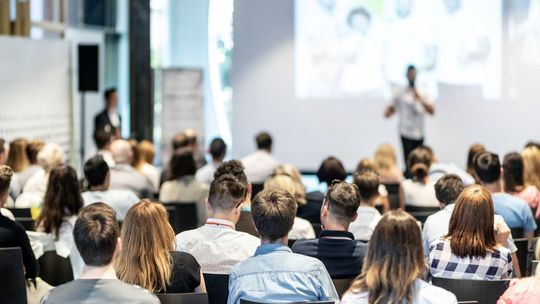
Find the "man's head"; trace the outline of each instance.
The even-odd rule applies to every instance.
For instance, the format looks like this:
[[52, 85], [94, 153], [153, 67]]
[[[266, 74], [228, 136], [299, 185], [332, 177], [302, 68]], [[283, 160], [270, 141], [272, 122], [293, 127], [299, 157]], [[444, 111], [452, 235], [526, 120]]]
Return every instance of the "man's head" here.
[[216, 179], [223, 175], [231, 175], [233, 176], [247, 187], [248, 187], [249, 183], [247, 177], [245, 173], [245, 169], [243, 165], [240, 161], [236, 160], [230, 160], [223, 163], [218, 167], [214, 173], [214, 179]]
[[197, 170], [195, 161], [193, 155], [192, 149], [185, 147], [179, 149], [175, 151], [169, 163], [169, 168], [170, 170], [169, 175], [169, 179], [173, 180], [181, 178], [185, 176], [191, 176], [195, 175]]
[[30, 141], [26, 148], [26, 151], [30, 164], [36, 164], [38, 163], [37, 156], [40, 151], [43, 147], [45, 145], [43, 141], [39, 140], [32, 140], [34, 141]]
[[66, 157], [63, 149], [57, 144], [53, 143], [45, 144], [38, 154], [37, 158], [39, 165], [43, 167], [46, 172], [49, 172], [56, 167], [64, 163]]
[[4, 206], [7, 201], [8, 196], [10, 187], [11, 179], [14, 173], [12, 169], [8, 166], [4, 165], [0, 165], [0, 208]]
[[271, 151], [272, 149], [272, 145], [273, 141], [271, 136], [269, 133], [265, 132], [261, 132], [256, 135], [255, 139], [257, 147], [257, 149]]
[[415, 82], [416, 78], [417, 71], [414, 65], [409, 65], [407, 68], [406, 77], [407, 75], [408, 82], [410, 87], [414, 87]]
[[255, 226], [263, 241], [274, 242], [281, 239], [287, 238], [288, 234], [293, 226], [296, 215], [297, 208], [297, 204], [293, 196], [285, 190], [277, 189], [265, 189], [256, 195], [252, 203], [251, 210], [253, 219]]
[[321, 210], [321, 222], [323, 226], [328, 227], [330, 222], [338, 223], [345, 228], [348, 228], [349, 224], [357, 218], [357, 210], [360, 205], [360, 194], [357, 186], [346, 182], [341, 182], [330, 186], [325, 196]]
[[190, 143], [189, 144], [189, 140], [185, 133], [181, 132], [183, 133], [178, 133], [173, 137], [172, 144], [173, 150], [176, 150], [182, 148], [188, 147]]
[[354, 175], [353, 183], [355, 184], [359, 191], [360, 199], [364, 202], [371, 202], [373, 198], [377, 197], [379, 195], [379, 191], [378, 191], [380, 183], [378, 175], [374, 171], [370, 170], [361, 171]]
[[482, 184], [490, 184], [499, 181], [501, 173], [501, 166], [499, 158], [497, 154], [490, 152], [486, 151], [478, 155], [475, 159], [475, 171], [478, 178]]
[[89, 266], [100, 267], [109, 265], [112, 261], [115, 254], [121, 250], [121, 246], [119, 240], [119, 228], [116, 217], [115, 211], [110, 207], [103, 203], [94, 203], [82, 209], [76, 221], [73, 231], [74, 242], [85, 264]]
[[460, 177], [454, 174], [446, 174], [437, 181], [434, 187], [435, 189], [435, 194], [437, 199], [443, 207], [447, 205], [455, 203], [456, 200], [459, 196], [465, 187], [463, 182]]
[[97, 129], [94, 133], [94, 141], [98, 150], [106, 150], [110, 149], [110, 146], [112, 142], [113, 136], [111, 132], [109, 127], [108, 130], [104, 128], [99, 128], [101, 129]]
[[343, 180], [347, 177], [347, 173], [341, 161], [336, 158], [331, 156], [325, 159], [320, 166], [316, 174], [317, 178], [318, 178], [320, 183], [325, 183], [330, 186], [333, 180]]
[[104, 98], [106, 103], [106, 106], [108, 110], [116, 110], [118, 106], [118, 98], [116, 88], [110, 88], [106, 90], [104, 94]]
[[217, 162], [221, 162], [225, 157], [227, 149], [227, 146], [223, 140], [224, 139], [218, 138], [214, 138], [211, 142], [209, 148], [209, 152], [211, 155], [213, 160]]
[[193, 148], [193, 149], [197, 149], [198, 147], [198, 140], [196, 131], [193, 129], [186, 129], [184, 132], [185, 135], [189, 146]]
[[96, 155], [85, 162], [84, 167], [84, 172], [85, 178], [90, 188], [99, 187], [104, 189], [108, 189], [109, 185], [110, 178], [109, 171], [109, 167], [101, 155]]
[[111, 145], [111, 152], [115, 163], [120, 164], [131, 164], [133, 160], [133, 152], [132, 145], [127, 141], [122, 139], [118, 139], [114, 141], [113, 141]]
[[229, 174], [224, 174], [213, 180], [210, 186], [208, 197], [208, 203], [214, 214], [218, 213], [233, 214], [237, 222], [240, 215], [242, 204], [245, 200], [248, 193], [248, 187], [233, 176]]

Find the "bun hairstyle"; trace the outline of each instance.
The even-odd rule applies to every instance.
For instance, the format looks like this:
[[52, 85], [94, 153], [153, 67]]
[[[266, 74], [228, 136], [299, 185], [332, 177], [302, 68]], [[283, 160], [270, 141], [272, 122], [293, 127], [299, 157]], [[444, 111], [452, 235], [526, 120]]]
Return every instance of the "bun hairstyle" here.
[[423, 181], [428, 175], [430, 167], [433, 161], [433, 155], [432, 150], [426, 147], [422, 146], [415, 149], [409, 154], [407, 163], [409, 170], [412, 174], [414, 179], [417, 181]]

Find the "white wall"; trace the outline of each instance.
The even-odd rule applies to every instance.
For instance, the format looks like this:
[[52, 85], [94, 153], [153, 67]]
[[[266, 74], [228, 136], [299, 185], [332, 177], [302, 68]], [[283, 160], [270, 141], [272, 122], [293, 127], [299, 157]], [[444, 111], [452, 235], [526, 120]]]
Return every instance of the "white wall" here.
[[[295, 165], [305, 170], [315, 170], [325, 156], [333, 155], [343, 160], [348, 169], [353, 169], [359, 159], [371, 156], [378, 144], [388, 142], [398, 146], [401, 160], [401, 149], [397, 132], [396, 119], [385, 120], [382, 115], [388, 100], [371, 101], [355, 99], [296, 99], [294, 92], [294, 0], [236, 0], [234, 14], [234, 43], [232, 81], [234, 91], [233, 102], [234, 106], [232, 126], [234, 157], [240, 157], [255, 150], [254, 135], [261, 130], [270, 131], [275, 140], [275, 154], [281, 160]], [[440, 160], [464, 166], [468, 148], [472, 143], [481, 142], [494, 152], [503, 153], [521, 149], [526, 141], [540, 138], [538, 119], [540, 104], [533, 95], [530, 99], [514, 100], [494, 100], [466, 99], [462, 96], [445, 94], [436, 101], [437, 114], [427, 120], [427, 130], [426, 143], [434, 148]]]

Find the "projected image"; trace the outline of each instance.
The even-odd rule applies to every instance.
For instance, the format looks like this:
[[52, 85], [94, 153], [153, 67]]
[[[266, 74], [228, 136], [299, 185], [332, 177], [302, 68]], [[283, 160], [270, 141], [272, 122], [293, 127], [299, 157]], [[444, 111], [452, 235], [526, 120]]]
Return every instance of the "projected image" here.
[[499, 97], [501, 63], [501, 2], [489, 0], [343, 0], [296, 0], [295, 21], [295, 53], [296, 93], [299, 98], [362, 97], [369, 99], [388, 99], [399, 86], [405, 85], [405, 70], [408, 64], [414, 64], [419, 72], [418, 84], [433, 98], [437, 98], [439, 91], [450, 89], [455, 92], [476, 93], [488, 99]]

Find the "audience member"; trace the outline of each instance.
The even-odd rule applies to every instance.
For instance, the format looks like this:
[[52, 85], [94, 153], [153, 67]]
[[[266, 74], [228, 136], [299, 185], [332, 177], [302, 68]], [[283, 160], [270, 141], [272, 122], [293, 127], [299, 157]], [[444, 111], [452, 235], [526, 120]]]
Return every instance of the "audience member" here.
[[223, 162], [227, 152], [227, 146], [224, 141], [220, 138], [214, 138], [211, 142], [208, 151], [213, 160], [197, 170], [195, 177], [198, 181], [203, 183], [210, 184], [213, 179], [213, 175], [215, 171]]
[[318, 259], [324, 264], [330, 275], [333, 279], [352, 278], [356, 277], [360, 272], [363, 260], [367, 251], [367, 245], [360, 241], [356, 240], [354, 235], [348, 231], [350, 229], [349, 225], [357, 218], [357, 210], [360, 204], [361, 196], [356, 185], [344, 182], [332, 184], [326, 194], [321, 211], [321, 222], [324, 229], [320, 234], [318, 239], [310, 240], [299, 240], [294, 243], [292, 247], [293, 252], [313, 257]]
[[474, 163], [475, 157], [483, 152], [487, 151], [486, 150], [483, 144], [478, 143], [475, 144], [471, 145], [468, 152], [466, 170], [468, 173], [476, 179], [476, 175]]
[[540, 148], [535, 147], [534, 145], [523, 150], [521, 154], [523, 158], [524, 166], [524, 180], [527, 185], [533, 185], [540, 189]]
[[382, 183], [389, 184], [395, 184], [400, 183], [403, 179], [403, 174], [397, 164], [396, 154], [394, 148], [389, 144], [383, 144], [378, 146], [375, 152], [374, 159], [376, 170]]
[[[24, 145], [27, 141], [20, 139], [16, 139], [10, 143], [9, 149], [6, 149], [6, 142], [2, 139], [0, 139], [0, 165], [7, 165], [11, 167], [14, 172], [11, 178], [11, 182], [9, 192], [9, 197], [10, 203], [19, 196], [21, 192], [21, 188], [19, 178], [17, 173], [23, 164], [21, 161], [21, 157], [24, 157]], [[21, 146], [23, 147], [22, 151], [22, 155], [20, 155], [21, 150]]]
[[294, 181], [295, 185], [295, 198], [298, 205], [298, 209], [306, 205], [306, 190], [304, 185], [302, 181], [302, 176], [300, 172], [297, 168], [290, 164], [279, 164], [276, 168], [273, 174], [276, 175], [285, 175], [290, 177]]
[[59, 145], [52, 143], [47, 143], [40, 151], [37, 156], [38, 162], [41, 167], [41, 169], [34, 174], [28, 181], [23, 189], [23, 194], [20, 195], [15, 202], [15, 208], [28, 208], [38, 206], [42, 204], [47, 188], [50, 172], [55, 168], [61, 165], [65, 162], [65, 154], [63, 149]]
[[196, 165], [197, 170], [207, 164], [204, 154], [204, 152], [200, 149], [197, 134], [194, 129], [186, 129], [184, 132], [187, 142], [187, 146], [191, 149]]
[[524, 236], [532, 241], [533, 234], [537, 227], [531, 210], [528, 205], [524, 200], [503, 192], [501, 176], [501, 167], [498, 155], [490, 152], [484, 152], [475, 157], [475, 170], [480, 182], [491, 194], [494, 206], [495, 212], [503, 217], [510, 228], [522, 228], [524, 232]]
[[338, 301], [339, 298], [324, 264], [317, 259], [293, 253], [287, 245], [288, 241], [288, 235], [294, 223], [297, 205], [294, 196], [286, 191], [277, 189], [265, 190], [256, 195], [252, 204], [252, 211], [254, 223], [261, 236], [261, 245], [257, 249], [254, 256], [234, 266], [230, 274], [228, 304], [239, 304], [241, 299], [260, 302], [286, 302], [309, 301]]
[[101, 155], [108, 165], [111, 168], [115, 166], [115, 162], [111, 150], [111, 146], [114, 137], [110, 130], [101, 128], [94, 131], [94, 140], [97, 150], [97, 155]]
[[129, 209], [140, 200], [131, 190], [113, 190], [109, 189], [110, 181], [110, 172], [107, 163], [101, 155], [97, 155], [87, 160], [84, 166], [84, 174], [89, 190], [82, 193], [85, 206], [98, 202], [104, 202], [115, 210], [118, 220], [123, 221]]
[[369, 241], [377, 224], [381, 218], [380, 212], [375, 207], [375, 201], [379, 195], [379, 178], [375, 172], [371, 171], [361, 171], [354, 175], [354, 183], [357, 187], [359, 191], [360, 204], [357, 210], [357, 216], [355, 220], [353, 220], [348, 229], [353, 234], [355, 239], [365, 241]]
[[174, 251], [174, 232], [168, 221], [167, 211], [161, 203], [145, 199], [130, 208], [121, 229], [122, 250], [118, 255], [114, 265], [119, 279], [124, 282], [140, 286], [152, 292], [169, 293], [179, 293], [206, 292], [203, 276], [199, 264], [191, 254], [183, 252]]
[[490, 192], [479, 185], [473, 185], [464, 189], [457, 199], [449, 224], [447, 235], [430, 244], [429, 262], [431, 275], [435, 277], [441, 277], [457, 279], [468, 279], [485, 280], [506, 279], [511, 278], [513, 270], [512, 263], [512, 256], [511, 251], [498, 244], [505, 244], [508, 238], [509, 231], [498, 240], [495, 239], [494, 225], [494, 210]]
[[77, 248], [81, 255], [85, 265], [83, 274], [81, 278], [52, 289], [42, 300], [42, 304], [65, 303], [135, 303], [146, 304], [153, 303], [158, 304], [159, 300], [148, 291], [140, 287], [121, 282], [116, 276], [113, 261], [122, 249], [118, 225], [114, 210], [103, 203], [97, 203], [88, 206], [83, 209], [75, 224], [73, 235]]
[[22, 188], [23, 190], [27, 182], [35, 173], [41, 169], [41, 167], [38, 163], [37, 156], [40, 151], [44, 146], [44, 142], [39, 140], [30, 141], [26, 147], [26, 151], [27, 157], [29, 161], [29, 166], [24, 170], [18, 173], [21, 190]]
[[524, 177], [524, 166], [523, 157], [517, 152], [506, 154], [503, 161], [503, 179], [505, 192], [509, 193], [527, 202], [531, 208], [536, 209], [540, 201], [540, 191], [535, 185], [525, 184]]
[[246, 169], [245, 171], [249, 181], [253, 184], [263, 184], [267, 177], [271, 175], [279, 164], [279, 163], [272, 155], [273, 140], [270, 134], [263, 132], [257, 134], [255, 139], [257, 147], [257, 151], [243, 158], [241, 161]]
[[158, 193], [160, 184], [160, 171], [153, 165], [155, 154], [155, 147], [151, 142], [147, 140], [143, 140], [136, 145], [135, 148], [137, 151], [137, 158], [134, 164], [135, 169], [141, 173], [152, 183], [153, 187], [153, 193]]
[[113, 134], [114, 138], [120, 138], [121, 121], [121, 117], [118, 111], [118, 97], [117, 93], [116, 88], [110, 88], [105, 91], [104, 95], [105, 103], [105, 109], [97, 115], [95, 116], [94, 123], [95, 130], [103, 129]]
[[248, 188], [245, 183], [239, 180], [233, 175], [220, 173], [222, 166], [230, 167], [228, 163], [223, 163], [217, 170], [215, 179], [211, 183], [207, 201], [207, 205], [213, 215], [207, 220], [205, 225], [196, 229], [180, 233], [176, 237], [176, 250], [190, 253], [198, 260], [204, 273], [223, 274], [228, 274], [233, 266], [253, 255], [257, 247], [260, 243], [258, 239], [251, 235], [235, 230], [235, 225], [239, 220], [242, 206], [248, 197]]
[[131, 165], [133, 161], [133, 153], [131, 144], [128, 141], [119, 139], [114, 141], [111, 145], [111, 151], [116, 165], [110, 169], [110, 188], [120, 190], [130, 190], [138, 196], [143, 198], [151, 196], [153, 187], [150, 181], [143, 175], [137, 171]]
[[[390, 210], [390, 205], [387, 188], [383, 183], [379, 183], [378, 190], [378, 195], [374, 198], [373, 202], [373, 206], [381, 206], [383, 211], [386, 212]], [[361, 159], [358, 163], [356, 167], [355, 174], [352, 175], [354, 180], [354, 176], [365, 171], [371, 171], [376, 173], [379, 178], [380, 176], [377, 172], [377, 168], [375, 162], [370, 159]], [[402, 204], [400, 201], [400, 207]]]
[[196, 207], [198, 222], [198, 226], [203, 225], [206, 221], [207, 217], [207, 213], [205, 201], [208, 194], [208, 185], [199, 182], [195, 179], [196, 167], [195, 161], [193, 157], [191, 149], [186, 148], [182, 148], [175, 151], [169, 165], [170, 175], [169, 180], [162, 185], [159, 195], [159, 200], [168, 203], [195, 203]]
[[[510, 282], [510, 286], [500, 298], [497, 304], [533, 304], [537, 303], [540, 298], [540, 268], [537, 267], [536, 272], [533, 271], [533, 276], [528, 278], [520, 279], [515, 279]], [[537, 242], [535, 250], [535, 258], [537, 261], [540, 257], [540, 242]]]
[[466, 186], [474, 184], [476, 182], [473, 176], [472, 176], [466, 171], [460, 168], [452, 163], [441, 163], [436, 156], [431, 148], [427, 146], [423, 147], [428, 150], [432, 155], [432, 161], [429, 172], [429, 180], [436, 182], [438, 179], [447, 174], [454, 174], [460, 177], [464, 184]]
[[421, 207], [437, 207], [438, 203], [435, 194], [434, 187], [435, 181], [430, 180], [429, 175], [429, 170], [433, 160], [431, 151], [423, 146], [420, 146], [412, 151], [409, 155], [408, 160], [408, 165], [409, 171], [412, 175], [412, 178], [404, 180], [401, 185], [403, 193], [404, 203], [406, 206]]
[[[292, 178], [287, 175], [272, 175], [265, 181], [264, 185], [264, 189], [281, 189], [286, 191], [295, 197], [296, 201], [297, 193], [297, 185]], [[295, 217], [293, 226], [289, 233], [288, 238], [292, 240], [307, 239], [314, 239], [316, 236], [313, 227], [310, 222], [304, 219], [297, 217]], [[298, 204], [296, 202], [296, 207]]]
[[426, 264], [422, 252], [421, 235], [416, 221], [413, 217], [401, 210], [387, 212], [376, 227], [371, 239], [361, 275], [353, 283], [342, 299], [341, 304], [370, 303], [445, 303], [457, 304], [456, 296], [445, 290], [422, 281], [426, 271]]
[[10, 142], [8, 156], [5, 164], [12, 168], [15, 173], [23, 172], [30, 164], [26, 152], [26, 150], [28, 143], [27, 139], [19, 138]]

